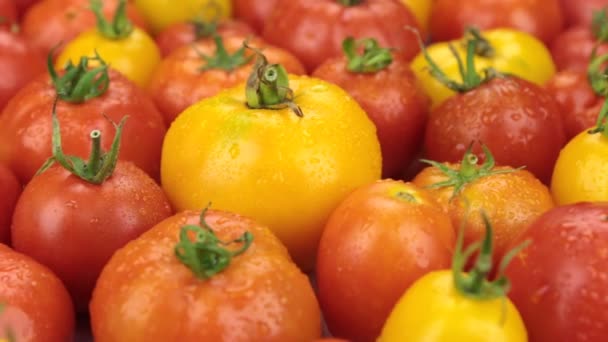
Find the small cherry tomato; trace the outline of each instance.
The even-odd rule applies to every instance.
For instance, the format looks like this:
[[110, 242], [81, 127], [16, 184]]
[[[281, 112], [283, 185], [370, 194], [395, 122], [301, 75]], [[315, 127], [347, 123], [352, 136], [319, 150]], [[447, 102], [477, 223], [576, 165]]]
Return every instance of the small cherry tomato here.
[[608, 6], [608, 0], [560, 0], [566, 23], [568, 27], [581, 25], [586, 26], [590, 25], [592, 22], [592, 17], [593, 11], [600, 10]]
[[21, 193], [21, 185], [17, 178], [7, 166], [0, 164], [0, 189], [2, 189], [2, 196], [0, 196], [0, 243], [5, 244], [10, 244], [10, 229], [15, 205]]

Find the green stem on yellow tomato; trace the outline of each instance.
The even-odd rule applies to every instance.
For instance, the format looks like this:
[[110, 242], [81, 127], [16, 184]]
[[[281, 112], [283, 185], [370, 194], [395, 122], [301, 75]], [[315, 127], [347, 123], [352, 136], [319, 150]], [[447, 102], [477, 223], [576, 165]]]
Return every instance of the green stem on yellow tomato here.
[[[348, 37], [343, 42], [342, 47], [347, 59], [347, 70], [351, 72], [360, 73], [374, 73], [386, 68], [392, 63], [393, 59], [391, 49], [387, 48], [382, 48], [376, 40], [372, 38], [368, 38], [356, 40], [352, 37]], [[363, 48], [362, 54], [357, 53], [360, 48]]]
[[[96, 53], [95, 57], [89, 57], [85, 56], [81, 57], [79, 63], [75, 66], [70, 59], [64, 68], [65, 73], [61, 76], [59, 76], [53, 65], [53, 51], [51, 51], [47, 58], [47, 69], [56, 92], [60, 99], [67, 102], [80, 103], [102, 95], [106, 92], [109, 86], [109, 80], [108, 67], [104, 60]], [[100, 65], [94, 68], [89, 69], [88, 65], [90, 61], [97, 61]]]
[[606, 98], [605, 98], [599, 114], [594, 128], [588, 131], [589, 134], [594, 134], [601, 133], [603, 136], [608, 138], [608, 131], [607, 127], [608, 123], [608, 97]]
[[90, 8], [96, 17], [97, 23], [97, 29], [105, 38], [119, 40], [128, 37], [134, 29], [133, 25], [127, 15], [127, 0], [119, 0], [115, 13], [111, 22], [106, 20], [103, 13], [103, 5], [102, 0], [90, 0]]

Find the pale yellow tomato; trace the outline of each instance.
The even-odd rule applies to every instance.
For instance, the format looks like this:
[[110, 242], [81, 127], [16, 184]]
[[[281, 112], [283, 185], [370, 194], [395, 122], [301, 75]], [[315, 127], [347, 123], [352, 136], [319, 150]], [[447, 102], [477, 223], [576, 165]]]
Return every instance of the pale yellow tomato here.
[[199, 18], [206, 21], [230, 17], [232, 10], [232, 4], [231, 0], [135, 0], [135, 4], [146, 20], [151, 27], [153, 32], [157, 33], [172, 24]]

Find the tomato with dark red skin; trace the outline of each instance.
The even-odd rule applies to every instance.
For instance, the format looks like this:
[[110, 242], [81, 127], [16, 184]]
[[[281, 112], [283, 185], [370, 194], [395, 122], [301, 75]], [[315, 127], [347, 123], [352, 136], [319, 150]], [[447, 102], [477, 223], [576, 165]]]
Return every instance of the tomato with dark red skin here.
[[531, 342], [551, 341], [556, 342], [602, 342], [608, 335], [608, 310], [606, 310], [606, 298], [608, 298], [608, 277], [606, 273], [608, 265], [608, 203], [581, 203], [554, 208], [535, 221], [512, 245], [516, 245], [525, 240], [530, 240], [531, 244], [513, 259], [505, 272], [512, 283], [509, 295], [524, 319]]
[[0, 76], [0, 113], [11, 98], [23, 87], [30, 81], [44, 72], [45, 68], [44, 57], [23, 38], [19, 35], [6, 30], [0, 30]]
[[[553, 168], [560, 150], [566, 143], [565, 129], [561, 119], [560, 107], [546, 90], [532, 83], [516, 77], [497, 77], [470, 91], [450, 98], [431, 111], [427, 126], [425, 138], [425, 151], [429, 159], [441, 162], [457, 162], [461, 160], [466, 149], [472, 142], [481, 141], [492, 151], [498, 165], [517, 167], [524, 166], [544, 183], [549, 184]], [[475, 144], [472, 151], [482, 160], [484, 159], [480, 145]]]
[[[145, 92], [116, 71], [109, 69], [109, 88], [104, 94], [81, 103], [71, 103], [60, 100], [57, 106], [58, 117], [63, 127], [63, 145], [65, 153], [85, 157], [89, 154], [89, 137], [84, 132], [100, 129], [103, 135], [102, 145], [106, 150], [110, 147], [114, 133], [114, 127], [102, 114], [106, 115], [117, 123], [123, 116], [129, 115], [123, 134], [120, 158], [133, 162], [157, 180], [159, 176], [161, 147], [166, 129], [161, 113], [157, 110], [153, 102]], [[21, 89], [8, 104], [0, 116], [0, 160], [8, 164], [23, 184], [28, 182], [51, 154], [51, 138], [52, 134], [51, 109], [57, 93], [49, 75], [41, 75]]]
[[[144, 172], [131, 163], [119, 161], [112, 175], [100, 185], [88, 183], [58, 165], [54, 166], [33, 178], [25, 187], [15, 209], [12, 228], [12, 244], [15, 249], [32, 257], [52, 270], [61, 278], [71, 294], [78, 311], [86, 311], [90, 297], [99, 273], [115, 251], [159, 222], [171, 215], [171, 208], [160, 186]], [[80, 131], [82, 135], [87, 136], [86, 131]]]
[[420, 277], [431, 271], [450, 267], [455, 237], [455, 231], [448, 216], [436, 202], [428, 191], [403, 181], [383, 180], [356, 189], [333, 211], [326, 225], [320, 242], [316, 270], [319, 300], [329, 329], [333, 335], [355, 341], [372, 341], [380, 335], [383, 326], [393, 307], [407, 288]]
[[17, 7], [18, 13], [18, 14], [21, 18], [35, 3], [43, 1], [41, 0], [14, 0], [15, 3]]
[[450, 0], [436, 0], [433, 4], [430, 21], [430, 33], [433, 41], [445, 41], [460, 38], [468, 26], [475, 26], [483, 30], [504, 27], [512, 28], [527, 32], [542, 40], [545, 44], [549, 44], [563, 30], [563, 14], [558, 0], [462, 0], [458, 1]]
[[[165, 122], [169, 124], [183, 111], [193, 104], [201, 100], [215, 95], [222, 90], [246, 81], [250, 73], [255, 60], [252, 50], [245, 50], [245, 56], [251, 56], [249, 60], [243, 60], [243, 64], [236, 66], [231, 70], [227, 70], [217, 67], [203, 71], [199, 69], [209, 64], [199, 55], [214, 56], [217, 50], [215, 40], [201, 40], [186, 46], [183, 46], [164, 59], [154, 73], [148, 87], [148, 91], [165, 118]], [[280, 63], [292, 74], [305, 74], [305, 69], [295, 56], [283, 49], [269, 45], [257, 37], [249, 41], [248, 45], [263, 49], [265, 55], [270, 63]], [[235, 54], [239, 49], [243, 49], [244, 37], [233, 35], [221, 39], [229, 55]]]
[[[212, 35], [216, 33], [222, 37], [232, 36], [236, 36], [240, 37], [244, 40], [253, 34], [252, 28], [244, 22], [233, 20], [227, 20], [219, 23], [215, 31], [211, 31], [209, 35], [205, 35], [205, 32], [197, 33], [197, 25], [205, 25], [190, 22], [186, 23], [181, 22], [171, 25], [156, 35], [155, 40], [160, 50], [163, 57], [167, 56], [172, 52], [180, 47], [184, 46], [199, 40], [213, 40]], [[200, 38], [196, 36], [200, 34]]]
[[47, 268], [25, 255], [17, 252], [0, 243], [0, 303], [3, 307], [0, 311], [0, 341], [8, 341], [7, 330], [13, 333], [16, 342], [33, 342], [72, 341], [74, 336], [75, 320], [73, 306], [69, 295], [59, 278]]
[[400, 178], [404, 173], [407, 166], [411, 163], [422, 144], [424, 129], [430, 105], [430, 101], [423, 91], [419, 86], [406, 58], [401, 53], [393, 53], [393, 60], [389, 66], [377, 72], [365, 73], [352, 72], [347, 69], [348, 60], [344, 57], [337, 57], [329, 59], [313, 72], [311, 76], [320, 78], [336, 84], [346, 90], [362, 107], [376, 126], [382, 151], [383, 171], [382, 178]]
[[603, 100], [595, 93], [590, 84], [588, 78], [587, 73], [583, 71], [568, 70], [564, 70], [559, 72], [547, 83], [545, 87], [552, 95], [561, 108], [562, 117], [565, 127], [567, 140], [569, 140], [584, 130], [593, 126], [596, 122]]
[[[57, 49], [58, 53], [64, 45], [82, 32], [95, 27], [96, 21], [94, 14], [89, 8], [89, 0], [44, 0], [33, 5], [27, 12], [23, 18], [21, 25], [23, 34], [33, 46], [45, 54], [49, 53], [51, 49], [62, 43]], [[127, 14], [133, 24], [145, 29], [147, 28], [144, 20], [132, 3], [128, 1], [127, 8]], [[111, 19], [115, 13], [119, 0], [103, 0], [103, 9], [106, 19]]]
[[600, 10], [608, 6], [608, 0], [559, 0], [563, 9], [564, 17], [567, 27], [582, 25], [587, 26], [591, 24], [593, 11]]
[[16, 177], [9, 168], [2, 164], [0, 164], [0, 187], [2, 194], [0, 197], [0, 243], [6, 244], [10, 244], [10, 228], [15, 205], [21, 192], [21, 185]]
[[256, 32], [261, 33], [265, 22], [271, 14], [277, 2], [281, 0], [267, 0], [263, 1], [255, 0], [233, 0], [233, 8], [235, 17], [249, 24]]
[[17, 17], [18, 15], [17, 8], [13, 0], [0, 0], [0, 29], [5, 28], [10, 28], [10, 25], [17, 22]]
[[304, 64], [308, 71], [312, 71], [330, 57], [340, 56], [343, 40], [350, 36], [354, 38], [375, 38], [381, 46], [389, 46], [401, 51], [408, 60], [412, 59], [420, 50], [416, 35], [410, 28], [418, 28], [417, 20], [408, 8], [399, 0], [364, 0], [352, 5], [345, 5], [335, 0], [293, 0], [291, 1], [278, 1], [271, 15], [267, 20], [262, 35], [264, 39], [273, 44], [291, 51]]
[[[579, 71], [586, 71], [589, 64], [593, 48], [598, 40], [594, 35], [589, 26], [577, 26], [564, 31], [558, 35], [551, 45], [551, 53], [558, 70], [565, 70], [567, 69]], [[608, 44], [602, 42], [597, 51], [597, 55], [602, 55], [608, 52]]]

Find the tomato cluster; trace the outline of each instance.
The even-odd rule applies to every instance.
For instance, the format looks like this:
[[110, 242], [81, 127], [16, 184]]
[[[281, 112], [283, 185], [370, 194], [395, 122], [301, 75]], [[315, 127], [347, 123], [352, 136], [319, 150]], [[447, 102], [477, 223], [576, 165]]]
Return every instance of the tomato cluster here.
[[608, 0], [93, 0], [0, 0], [0, 342], [129, 341], [275, 341], [426, 342], [464, 341], [601, 342], [608, 334]]

